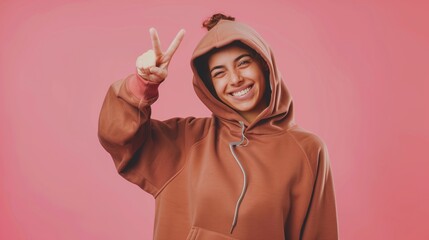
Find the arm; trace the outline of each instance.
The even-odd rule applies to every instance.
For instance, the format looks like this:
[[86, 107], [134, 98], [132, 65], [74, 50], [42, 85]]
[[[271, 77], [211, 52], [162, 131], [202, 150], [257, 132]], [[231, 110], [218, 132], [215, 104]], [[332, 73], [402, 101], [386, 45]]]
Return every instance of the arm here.
[[312, 195], [305, 222], [301, 232], [301, 239], [306, 240], [334, 240], [338, 239], [337, 217], [335, 199], [333, 180], [330, 165], [328, 151], [324, 143], [322, 143], [318, 153], [316, 169], [314, 177], [315, 179]]
[[183, 119], [176, 118], [163, 122], [151, 119], [151, 110], [150, 106], [158, 97], [158, 85], [166, 78], [168, 65], [184, 34], [183, 29], [179, 32], [167, 51], [163, 54], [160, 48], [159, 40], [155, 29], [150, 29], [154, 50], [151, 54], [154, 59], [147, 58], [147, 53], [140, 56], [136, 62], [138, 74], [132, 74], [125, 79], [112, 84], [105, 98], [100, 114], [98, 136], [103, 147], [111, 154], [118, 172], [128, 180], [138, 185], [147, 192], [155, 195], [172, 176], [179, 171], [185, 158], [182, 156], [188, 140], [192, 139], [187, 136], [186, 129], [191, 125], [195, 126], [193, 118]]
[[125, 79], [112, 84], [107, 93], [100, 113], [98, 134], [101, 145], [110, 153], [114, 161], [116, 167], [119, 173], [128, 180], [138, 185], [146, 191], [152, 193], [156, 191], [156, 187], [145, 179], [140, 169], [145, 167], [138, 164], [137, 155], [138, 149], [141, 147], [148, 137], [150, 125], [150, 103], [154, 101], [157, 96], [153, 97], [148, 101], [135, 97], [127, 88], [127, 83], [133, 78], [137, 78], [137, 75], [131, 75]]

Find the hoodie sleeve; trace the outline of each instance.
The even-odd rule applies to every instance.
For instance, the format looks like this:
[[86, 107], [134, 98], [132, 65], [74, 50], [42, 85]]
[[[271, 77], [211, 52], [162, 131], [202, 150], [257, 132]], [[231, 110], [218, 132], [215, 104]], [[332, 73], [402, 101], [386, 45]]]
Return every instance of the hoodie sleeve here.
[[303, 240], [334, 240], [338, 239], [337, 218], [335, 199], [333, 180], [330, 165], [327, 147], [322, 141], [321, 146], [318, 153], [314, 173], [315, 180], [312, 194], [305, 222], [301, 234]]
[[[162, 121], [151, 119], [151, 105], [158, 97], [158, 85], [144, 82], [141, 98], [136, 97], [129, 89], [128, 85], [130, 81], [136, 81], [139, 76], [133, 74], [122, 80], [118, 81], [111, 85], [104, 100], [99, 119], [98, 135], [101, 145], [109, 152], [120, 175], [129, 181], [136, 184], [149, 193], [155, 196], [162, 188], [183, 166], [187, 145], [198, 137], [198, 132], [202, 134], [201, 124], [194, 118], [178, 118]], [[201, 131], [192, 131], [188, 129], [197, 129]]]

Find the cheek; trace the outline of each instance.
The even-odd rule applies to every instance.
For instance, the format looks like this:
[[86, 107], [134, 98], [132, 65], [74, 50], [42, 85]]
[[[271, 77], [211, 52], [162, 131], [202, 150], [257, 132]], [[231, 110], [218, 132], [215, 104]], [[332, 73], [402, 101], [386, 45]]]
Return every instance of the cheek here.
[[255, 80], [259, 78], [260, 76], [260, 72], [258, 68], [256, 67], [249, 67], [251, 68], [247, 68], [242, 71], [241, 74], [243, 77]]
[[226, 84], [226, 81], [223, 79], [217, 79], [212, 82], [213, 84], [213, 86], [217, 94], [219, 95], [224, 92]]

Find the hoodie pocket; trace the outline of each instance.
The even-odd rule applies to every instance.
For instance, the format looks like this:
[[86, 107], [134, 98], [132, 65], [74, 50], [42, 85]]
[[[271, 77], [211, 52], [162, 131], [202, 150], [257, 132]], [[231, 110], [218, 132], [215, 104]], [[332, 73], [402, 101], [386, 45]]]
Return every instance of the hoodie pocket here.
[[238, 239], [230, 237], [230, 236], [219, 233], [205, 229], [198, 227], [192, 227], [186, 239], [187, 240], [238, 240]]

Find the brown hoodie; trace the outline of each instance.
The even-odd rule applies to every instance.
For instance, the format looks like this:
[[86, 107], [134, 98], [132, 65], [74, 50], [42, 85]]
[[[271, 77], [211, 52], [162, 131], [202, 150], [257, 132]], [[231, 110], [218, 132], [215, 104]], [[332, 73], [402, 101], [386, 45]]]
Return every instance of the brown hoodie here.
[[[327, 148], [320, 138], [298, 126], [294, 121], [292, 99], [275, 64], [274, 56], [269, 47], [253, 29], [239, 22], [221, 20], [200, 42], [194, 52], [191, 63], [194, 74], [193, 84], [198, 97], [214, 114], [209, 118], [175, 118], [164, 121], [150, 119], [151, 105], [158, 97], [158, 86], [141, 79], [135, 74], [113, 84], [108, 91], [100, 114], [99, 129], [99, 138], [102, 145], [111, 155], [120, 174], [154, 196], [156, 203], [154, 239], [202, 239], [206, 240], [235, 239], [251, 240], [302, 239], [309, 240], [320, 239], [333, 240], [338, 239], [336, 210], [333, 183]], [[268, 65], [271, 94], [269, 106], [251, 123], [213, 96], [200, 77], [197, 70], [198, 58], [214, 48], [225, 46], [234, 41], [241, 41], [259, 53]], [[144, 97], [139, 100], [129, 88], [131, 80], [143, 82], [141, 89]]]

